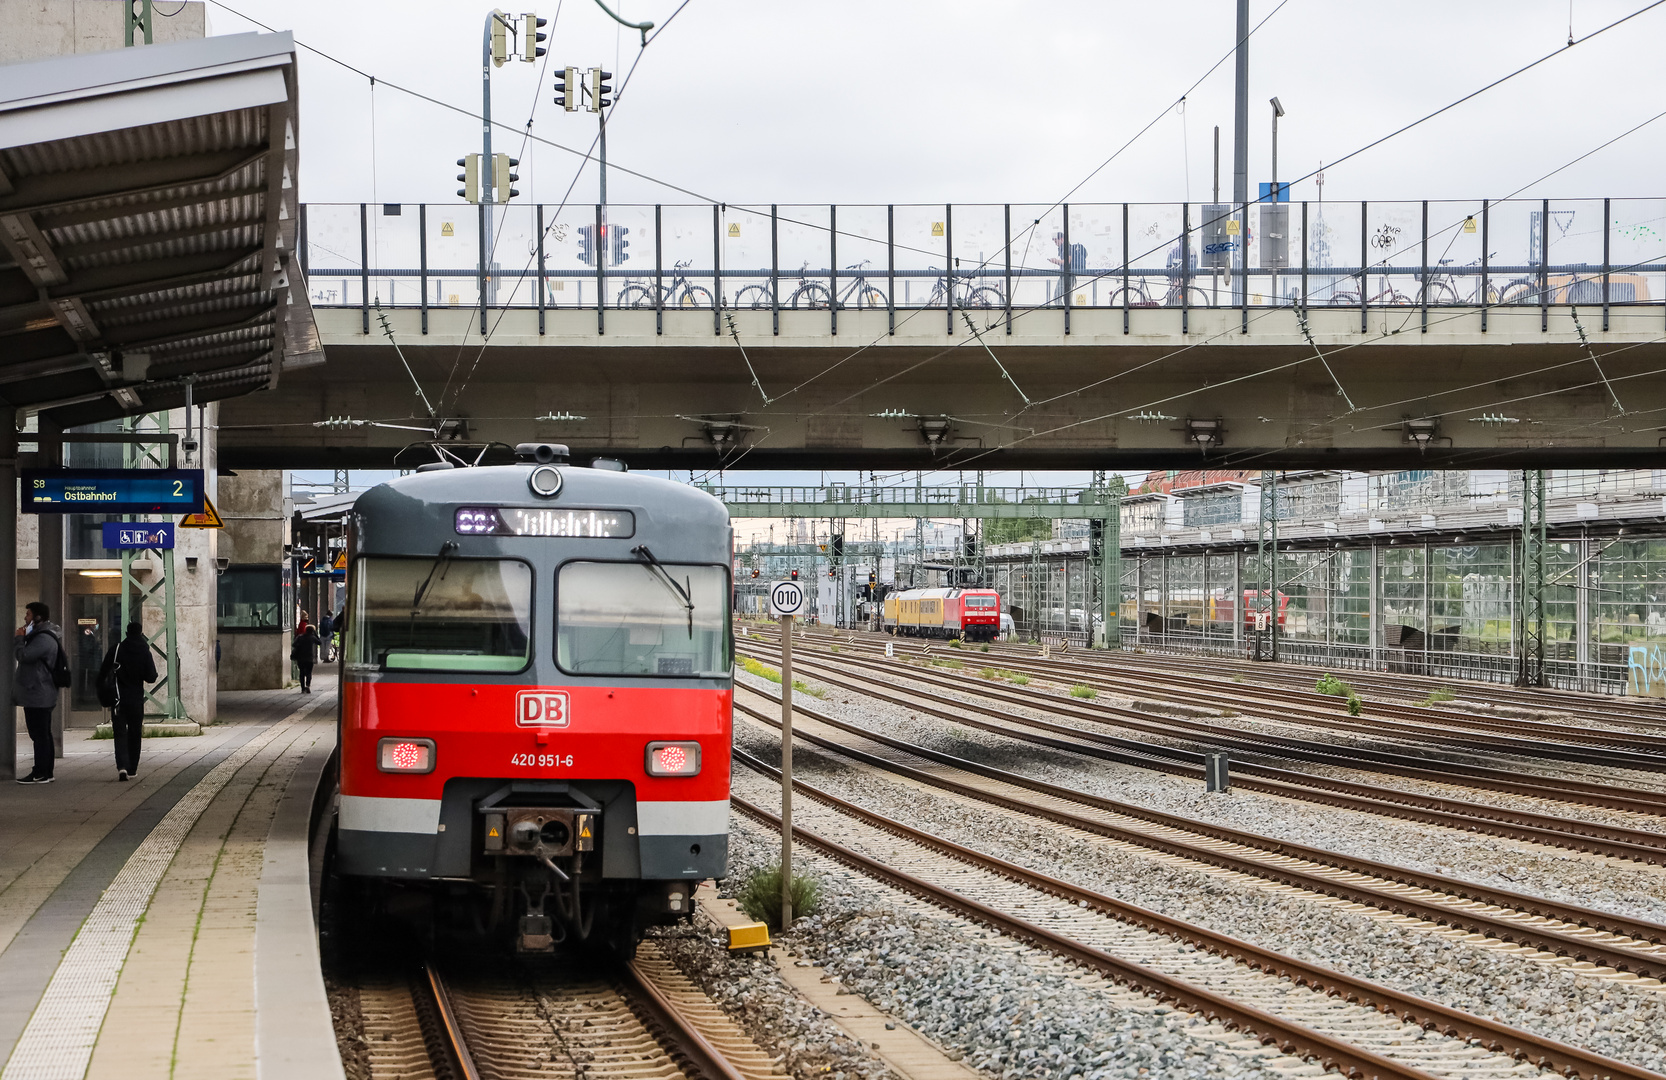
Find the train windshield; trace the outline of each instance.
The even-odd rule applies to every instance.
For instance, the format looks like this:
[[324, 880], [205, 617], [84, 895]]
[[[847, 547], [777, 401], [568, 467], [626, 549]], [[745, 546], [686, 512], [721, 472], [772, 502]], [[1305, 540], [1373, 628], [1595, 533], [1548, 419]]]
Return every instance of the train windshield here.
[[528, 564], [515, 560], [450, 559], [444, 555], [436, 558], [365, 557], [356, 564], [354, 590], [348, 624], [346, 662], [395, 671], [518, 672], [528, 665], [531, 639], [532, 571]]
[[974, 596], [965, 596], [964, 603], [965, 607], [976, 609], [992, 609], [997, 607], [998, 599], [994, 596]]
[[638, 563], [568, 562], [561, 569], [557, 587], [556, 658], [561, 669], [572, 674], [727, 678], [730, 674], [728, 619], [728, 579], [723, 567]]

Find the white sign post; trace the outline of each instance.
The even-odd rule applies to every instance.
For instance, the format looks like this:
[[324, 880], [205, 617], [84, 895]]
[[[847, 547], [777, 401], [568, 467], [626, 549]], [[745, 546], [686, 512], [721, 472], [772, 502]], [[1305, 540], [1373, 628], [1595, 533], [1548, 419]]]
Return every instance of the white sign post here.
[[781, 630], [781, 728], [782, 734], [781, 767], [782, 800], [781, 819], [782, 850], [781, 867], [781, 926], [783, 931], [789, 928], [792, 920], [791, 887], [792, 827], [792, 684], [791, 655], [793, 620], [804, 608], [805, 596], [803, 588], [795, 581], [781, 581], [772, 586], [769, 597], [771, 614], [779, 617]]

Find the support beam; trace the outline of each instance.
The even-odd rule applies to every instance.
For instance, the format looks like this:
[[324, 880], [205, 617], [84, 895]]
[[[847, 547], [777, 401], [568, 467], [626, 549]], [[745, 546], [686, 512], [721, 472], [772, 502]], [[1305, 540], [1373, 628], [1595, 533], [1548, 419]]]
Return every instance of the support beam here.
[[1546, 586], [1546, 496], [1545, 472], [1541, 470], [1523, 470], [1520, 475], [1522, 488], [1522, 524], [1521, 528], [1517, 610], [1517, 686], [1541, 687], [1546, 685], [1544, 665], [1546, 626], [1545, 590]]
[[[19, 623], [16, 589], [17, 559], [17, 515], [13, 512], [0, 513], [0, 613], [10, 621], [7, 626], [14, 627]], [[4, 701], [4, 722], [0, 724], [0, 782], [15, 780], [17, 709], [13, 704], [15, 666], [9, 656], [0, 659], [0, 701]], [[16, 410], [9, 406], [0, 406], [0, 491], [17, 492], [17, 455]]]
[[[49, 608], [51, 621], [62, 627], [65, 621], [64, 556], [64, 514], [43, 514], [38, 516], [38, 599]], [[48, 417], [38, 417], [38, 460], [41, 468], [58, 468], [62, 466], [61, 428]], [[63, 726], [69, 702], [68, 690], [59, 692], [59, 700], [51, 718], [55, 757], [63, 757]]]

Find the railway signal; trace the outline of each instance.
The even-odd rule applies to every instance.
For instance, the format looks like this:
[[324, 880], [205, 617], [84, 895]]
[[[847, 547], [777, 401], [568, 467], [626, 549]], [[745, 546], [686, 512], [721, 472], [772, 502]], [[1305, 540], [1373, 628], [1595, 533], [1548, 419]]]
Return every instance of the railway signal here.
[[556, 93], [554, 103], [561, 106], [568, 112], [578, 111], [582, 102], [582, 85], [579, 80], [579, 69], [569, 65], [556, 74], [554, 88]]
[[589, 110], [598, 113], [612, 104], [612, 97], [613, 89], [610, 83], [613, 74], [597, 68], [589, 70], [590, 95]]
[[627, 250], [629, 227], [614, 225], [606, 226], [607, 234], [611, 249], [611, 265], [618, 265], [628, 260], [629, 255]]
[[596, 254], [595, 235], [596, 225], [583, 225], [578, 227], [578, 259], [583, 265], [590, 266], [595, 265]]
[[478, 203], [480, 199], [480, 154], [467, 154], [464, 158], [457, 159], [457, 165], [464, 169], [463, 173], [458, 174], [457, 179], [465, 185], [457, 191], [458, 196], [471, 203]]
[[521, 59], [526, 62], [535, 62], [537, 58], [545, 54], [546, 49], [538, 44], [546, 39], [547, 35], [537, 30], [548, 22], [532, 13], [523, 13], [521, 25], [522, 52]]
[[506, 203], [519, 194], [518, 190], [510, 185], [519, 179], [518, 174], [512, 171], [520, 162], [506, 153], [493, 154], [493, 176], [495, 183], [494, 190], [495, 198], [498, 203]]

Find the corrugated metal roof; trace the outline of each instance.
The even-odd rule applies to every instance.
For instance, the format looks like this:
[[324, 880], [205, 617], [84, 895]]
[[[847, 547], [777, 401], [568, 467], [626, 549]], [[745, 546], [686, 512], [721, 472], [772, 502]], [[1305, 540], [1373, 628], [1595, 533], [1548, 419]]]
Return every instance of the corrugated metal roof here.
[[[0, 66], [0, 399], [72, 425], [181, 404], [186, 376], [197, 378], [197, 402], [273, 386], [283, 368], [323, 362], [298, 266], [288, 263], [295, 246], [297, 152], [295, 57], [290, 36], [250, 34]], [[122, 372], [136, 356], [147, 373], [128, 382]]]

